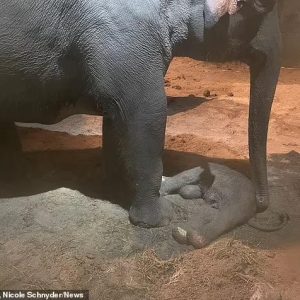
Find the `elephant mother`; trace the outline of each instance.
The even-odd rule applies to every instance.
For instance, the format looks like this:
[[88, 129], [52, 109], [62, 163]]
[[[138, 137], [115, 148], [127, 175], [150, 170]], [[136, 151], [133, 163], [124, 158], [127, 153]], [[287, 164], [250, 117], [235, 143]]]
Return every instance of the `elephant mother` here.
[[48, 124], [56, 122], [71, 114], [80, 113], [100, 114], [100, 106], [104, 114], [103, 137], [103, 149], [107, 176], [115, 180], [121, 173], [128, 178], [133, 191], [129, 218], [135, 224], [147, 227], [165, 225], [171, 220], [172, 209], [159, 193], [163, 169], [161, 157], [163, 149], [167, 111], [164, 87], [164, 75], [174, 56], [187, 56], [202, 60], [240, 60], [249, 63], [251, 75], [251, 88], [249, 122], [249, 140], [250, 158], [257, 198], [257, 208], [260, 213], [268, 207], [269, 197], [266, 166], [266, 145], [269, 117], [280, 68], [279, 57], [279, 31], [275, 0], [64, 0], [12, 0], [8, 1], [0, 0], [0, 133], [1, 143], [0, 147], [1, 169], [10, 159], [3, 159], [7, 153], [12, 154], [7, 145], [18, 147], [13, 121], [36, 122]]

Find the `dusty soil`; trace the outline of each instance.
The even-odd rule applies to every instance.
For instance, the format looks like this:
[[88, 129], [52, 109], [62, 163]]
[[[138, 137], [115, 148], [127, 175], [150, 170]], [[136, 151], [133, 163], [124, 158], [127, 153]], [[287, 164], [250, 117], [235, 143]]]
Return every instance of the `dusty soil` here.
[[[41, 244], [39, 248], [28, 248], [26, 253], [14, 258], [20, 263], [12, 265], [2, 257], [2, 281], [0, 275], [0, 288], [89, 288], [94, 299], [298, 299], [300, 294], [300, 192], [299, 188], [300, 170], [300, 111], [298, 103], [300, 92], [300, 69], [283, 69], [278, 87], [270, 125], [269, 146], [269, 174], [272, 200], [271, 209], [285, 211], [291, 216], [288, 224], [282, 231], [271, 233], [259, 232], [245, 225], [225, 236], [207, 248], [191, 252], [164, 262], [151, 250], [124, 258], [112, 258], [104, 262], [94, 254], [79, 258], [62, 243], [56, 251], [52, 261], [41, 262], [34, 259], [36, 252], [47, 246]], [[169, 104], [169, 112], [164, 163], [166, 176], [196, 166], [203, 159], [225, 164], [249, 176], [247, 145], [247, 127], [249, 76], [246, 67], [238, 64], [222, 65], [209, 65], [188, 59], [175, 59], [166, 77], [166, 88]], [[72, 117], [58, 125], [36, 128], [20, 128], [23, 146], [29, 160], [33, 163], [35, 178], [43, 178], [38, 185], [18, 185], [9, 196], [31, 198], [37, 194], [55, 190], [62, 187], [76, 190], [89, 197], [97, 197], [99, 190], [94, 166], [96, 160], [100, 169], [101, 159], [99, 148], [101, 144], [101, 118], [84, 116]], [[15, 242], [11, 244], [12, 249], [17, 249], [19, 244]], [[85, 169], [94, 171], [85, 175]], [[7, 273], [11, 274], [8, 281]], [[53, 273], [52, 280], [49, 272]]]

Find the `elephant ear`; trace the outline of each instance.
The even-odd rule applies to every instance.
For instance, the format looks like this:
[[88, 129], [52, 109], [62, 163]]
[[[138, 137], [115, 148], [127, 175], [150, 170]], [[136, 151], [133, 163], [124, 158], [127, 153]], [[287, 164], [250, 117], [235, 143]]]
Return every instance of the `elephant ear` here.
[[270, 12], [273, 8], [276, 2], [276, 0], [254, 0], [254, 6], [256, 10], [260, 13], [266, 13]]

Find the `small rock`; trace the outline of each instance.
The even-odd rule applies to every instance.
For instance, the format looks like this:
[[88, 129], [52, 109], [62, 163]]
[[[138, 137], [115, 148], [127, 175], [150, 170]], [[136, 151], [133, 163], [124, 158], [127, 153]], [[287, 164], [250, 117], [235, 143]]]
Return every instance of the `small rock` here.
[[183, 74], [176, 77], [178, 78], [175, 79], [181, 79], [185, 80], [186, 79], [184, 75]]
[[271, 252], [270, 252], [266, 254], [267, 256], [267, 257], [271, 258], [275, 258], [276, 254], [277, 253]]
[[175, 89], [180, 90], [183, 88], [181, 86], [177, 85], [172, 87]]
[[170, 81], [169, 80], [165, 80], [165, 85], [166, 87], [170, 87], [171, 85]]
[[234, 96], [234, 93], [232, 92], [228, 92], [227, 96], [232, 97]]
[[203, 93], [203, 96], [206, 97], [210, 97], [211, 95], [211, 94], [210, 90], [206, 89]]

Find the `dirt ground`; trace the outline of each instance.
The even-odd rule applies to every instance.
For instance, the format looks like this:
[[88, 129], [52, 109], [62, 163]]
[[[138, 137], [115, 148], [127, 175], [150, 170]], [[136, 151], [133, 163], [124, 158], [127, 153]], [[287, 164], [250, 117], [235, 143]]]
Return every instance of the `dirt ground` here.
[[[275, 99], [270, 125], [268, 149], [269, 157], [269, 178], [271, 187], [272, 207], [289, 213], [291, 220], [287, 227], [280, 232], [262, 233], [244, 226], [230, 236], [235, 240], [221, 240], [211, 247], [191, 253], [183, 258], [182, 268], [177, 275], [176, 282], [160, 290], [165, 299], [251, 299], [273, 299], [299, 299], [300, 291], [300, 191], [299, 187], [300, 177], [300, 111], [299, 107], [300, 83], [300, 69], [282, 69], [280, 80]], [[202, 104], [168, 119], [168, 133], [171, 137], [167, 142], [167, 148], [174, 150], [197, 153], [211, 159], [218, 159], [229, 165], [247, 173], [247, 119], [249, 84], [249, 75], [245, 66], [239, 65], [206, 65], [187, 59], [179, 59], [174, 63], [167, 77], [167, 93], [172, 97], [184, 97], [178, 99], [170, 98], [179, 106], [184, 106], [184, 101], [192, 101], [196, 97]], [[269, 290], [270, 295], [260, 296], [264, 294], [263, 290]], [[203, 98], [209, 91], [212, 96]]]
[[[283, 230], [272, 233], [262, 233], [245, 225], [226, 235], [207, 248], [190, 252], [168, 261], [163, 261], [151, 250], [125, 258], [115, 258], [100, 266], [94, 254], [80, 261], [69, 257], [65, 248], [58, 249], [53, 263], [57, 268], [59, 281], [45, 282], [33, 280], [30, 273], [8, 265], [6, 270], [14, 270], [14, 281], [0, 281], [0, 287], [11, 287], [18, 282], [27, 282], [22, 288], [89, 288], [93, 299], [270, 299], [299, 299], [300, 291], [300, 135], [300, 111], [299, 107], [300, 83], [300, 69], [282, 69], [280, 82], [278, 87], [270, 124], [268, 151], [269, 155], [269, 176], [272, 200], [271, 209], [287, 212], [291, 219]], [[196, 166], [200, 159], [212, 161], [227, 165], [249, 176], [247, 136], [249, 77], [246, 67], [240, 64], [210, 65], [184, 58], [174, 60], [166, 78], [166, 91], [168, 96], [169, 110], [164, 166], [166, 176]], [[14, 197], [31, 195], [54, 190], [63, 187], [77, 190], [90, 197], [96, 197], [98, 190], [97, 184], [92, 174], [83, 180], [82, 171], [98, 159], [98, 149], [101, 145], [101, 118], [86, 116], [74, 116], [57, 125], [49, 126], [29, 125], [36, 128], [19, 128], [24, 150], [28, 153], [28, 159], [36, 163], [35, 177], [50, 178], [47, 182], [34, 187], [24, 186], [14, 193]], [[34, 253], [34, 249], [28, 249], [27, 260], [31, 259], [30, 252]], [[47, 269], [40, 271], [47, 279]], [[78, 269], [85, 270], [85, 274], [79, 274]]]

